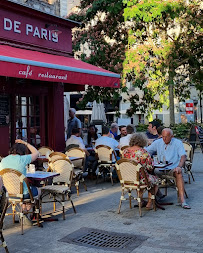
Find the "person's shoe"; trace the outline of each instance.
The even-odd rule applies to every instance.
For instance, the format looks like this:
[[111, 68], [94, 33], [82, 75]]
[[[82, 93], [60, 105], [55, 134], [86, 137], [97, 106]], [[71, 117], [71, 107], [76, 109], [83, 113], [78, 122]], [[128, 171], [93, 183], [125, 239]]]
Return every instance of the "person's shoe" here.
[[181, 207], [184, 209], [191, 209], [191, 208], [186, 202], [182, 202], [184, 203], [181, 203]]
[[32, 226], [33, 224], [30, 218], [26, 215], [24, 215], [23, 220], [23, 225]]

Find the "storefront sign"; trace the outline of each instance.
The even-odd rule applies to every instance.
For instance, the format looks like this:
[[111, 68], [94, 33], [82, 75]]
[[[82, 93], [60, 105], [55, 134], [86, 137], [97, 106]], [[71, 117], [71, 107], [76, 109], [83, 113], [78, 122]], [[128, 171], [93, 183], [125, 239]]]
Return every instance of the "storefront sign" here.
[[43, 14], [43, 18], [30, 13], [36, 10], [27, 9], [27, 13], [23, 12], [23, 15], [18, 11], [11, 9], [6, 9], [2, 8], [0, 11], [0, 41], [11, 41], [21, 45], [26, 45], [30, 47], [35, 47], [42, 48], [47, 51], [52, 50], [71, 54], [72, 50], [71, 25], [74, 26], [71, 22], [62, 20], [63, 25], [60, 22], [61, 19], [53, 16], [53, 20], [50, 20], [50, 15], [48, 20], [46, 20], [46, 14]]

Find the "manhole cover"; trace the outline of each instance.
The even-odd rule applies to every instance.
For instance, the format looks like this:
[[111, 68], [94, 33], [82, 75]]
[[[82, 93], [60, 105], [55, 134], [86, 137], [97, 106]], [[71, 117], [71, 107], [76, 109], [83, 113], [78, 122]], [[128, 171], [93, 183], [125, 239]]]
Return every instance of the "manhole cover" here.
[[95, 229], [86, 228], [84, 227], [74, 232], [59, 240], [61, 242], [63, 242], [75, 244], [82, 246], [97, 248], [103, 249], [104, 250], [108, 250], [120, 252], [130, 252], [140, 245], [141, 245], [143, 241], [145, 241], [148, 237], [144, 236], [127, 234], [111, 232]]

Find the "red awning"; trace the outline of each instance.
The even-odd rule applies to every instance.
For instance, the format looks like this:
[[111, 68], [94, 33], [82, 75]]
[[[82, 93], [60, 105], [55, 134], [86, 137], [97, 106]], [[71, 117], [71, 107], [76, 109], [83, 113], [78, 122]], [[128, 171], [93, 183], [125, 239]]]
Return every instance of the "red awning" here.
[[114, 73], [92, 65], [73, 58], [71, 58], [38, 52], [36, 51], [26, 50], [4, 45], [0, 45], [0, 75], [5, 76], [20, 78], [24, 78], [36, 80], [55, 82], [60, 82], [73, 84], [86, 85], [86, 84], [90, 85], [106, 87], [119, 88], [119, 83], [120, 75]]

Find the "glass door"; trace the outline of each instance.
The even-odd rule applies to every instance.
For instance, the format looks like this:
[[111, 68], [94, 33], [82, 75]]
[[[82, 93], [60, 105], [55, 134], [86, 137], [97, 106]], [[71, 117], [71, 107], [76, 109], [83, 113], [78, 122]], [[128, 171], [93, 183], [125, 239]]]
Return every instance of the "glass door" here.
[[16, 139], [22, 139], [30, 143], [37, 148], [42, 145], [41, 144], [41, 130], [40, 109], [40, 97], [38, 96], [16, 96], [16, 109], [15, 117], [16, 115], [15, 124]]

